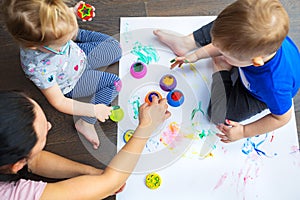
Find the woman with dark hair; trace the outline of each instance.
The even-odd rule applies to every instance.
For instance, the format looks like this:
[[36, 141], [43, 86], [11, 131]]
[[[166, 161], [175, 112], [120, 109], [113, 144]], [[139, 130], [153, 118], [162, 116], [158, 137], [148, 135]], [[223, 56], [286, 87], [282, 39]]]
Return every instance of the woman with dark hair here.
[[[0, 193], [1, 198], [8, 199], [28, 200], [31, 199], [101, 199], [114, 194], [121, 189], [127, 179], [133, 170], [147, 141], [151, 134], [170, 114], [167, 109], [166, 99], [160, 100], [154, 96], [151, 106], [146, 103], [140, 107], [139, 118], [139, 124], [133, 136], [130, 140], [118, 153], [104, 170], [97, 169], [93, 167], [75, 162], [52, 153], [43, 150], [46, 143], [46, 136], [52, 125], [47, 120], [40, 106], [33, 100], [21, 93], [5, 91], [0, 91]], [[18, 172], [26, 167], [33, 173], [46, 177], [53, 178], [69, 178], [66, 180], [53, 183], [47, 183], [22, 179], [22, 176]]]

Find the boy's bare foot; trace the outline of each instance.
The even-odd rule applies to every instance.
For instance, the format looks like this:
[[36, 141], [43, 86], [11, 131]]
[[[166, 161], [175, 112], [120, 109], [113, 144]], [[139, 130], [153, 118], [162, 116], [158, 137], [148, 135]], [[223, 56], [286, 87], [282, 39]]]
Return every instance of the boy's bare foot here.
[[98, 149], [100, 142], [97, 133], [95, 129], [94, 124], [92, 124], [88, 123], [81, 119], [80, 119], [75, 123], [75, 127], [79, 133], [80, 132], [90, 143], [92, 143], [94, 149]]
[[171, 33], [166, 32], [166, 31], [159, 30], [155, 30], [154, 29], [153, 34], [157, 36], [160, 41], [165, 44], [178, 56], [183, 56], [185, 55], [189, 52], [197, 48], [196, 43], [194, 39], [193, 34], [191, 34], [187, 36], [182, 36]]
[[226, 71], [230, 71], [231, 70], [233, 66], [228, 63], [227, 62], [224, 57], [225, 56], [219, 56], [211, 58], [213, 59], [213, 70], [214, 72], [226, 70]]

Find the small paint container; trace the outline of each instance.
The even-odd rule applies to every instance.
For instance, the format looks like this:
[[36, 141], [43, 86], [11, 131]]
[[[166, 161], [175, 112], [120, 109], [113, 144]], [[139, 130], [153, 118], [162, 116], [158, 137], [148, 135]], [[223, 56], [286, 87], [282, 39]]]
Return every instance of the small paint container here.
[[179, 90], [173, 90], [169, 92], [167, 96], [167, 101], [169, 105], [173, 107], [177, 107], [183, 104], [184, 100], [184, 96], [182, 92]]
[[141, 79], [142, 78], [146, 75], [147, 71], [147, 67], [144, 63], [140, 62], [136, 62], [132, 64], [130, 68], [130, 72], [133, 77], [137, 79]]
[[168, 91], [174, 90], [177, 85], [177, 81], [175, 77], [173, 75], [169, 74], [165, 75], [160, 79], [160, 80], [159, 84], [162, 90], [169, 92]]
[[152, 96], [154, 95], [158, 97], [158, 99], [162, 99], [162, 97], [160, 93], [156, 91], [152, 91], [148, 93], [145, 97], [145, 102], [148, 102], [146, 103], [151, 104], [152, 100]]
[[115, 122], [118, 122], [122, 120], [124, 116], [124, 111], [118, 106], [113, 106], [113, 110], [111, 112], [110, 119]]

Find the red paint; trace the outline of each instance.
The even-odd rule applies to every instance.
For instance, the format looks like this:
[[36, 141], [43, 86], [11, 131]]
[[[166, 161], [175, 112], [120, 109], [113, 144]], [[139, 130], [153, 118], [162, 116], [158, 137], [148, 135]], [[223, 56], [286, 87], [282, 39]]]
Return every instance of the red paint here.
[[272, 142], [274, 138], [274, 136], [273, 134], [270, 140], [270, 142]]
[[182, 93], [181, 93], [177, 91], [174, 92], [174, 94], [173, 92], [171, 96], [172, 100], [177, 101], [179, 101], [181, 98], [182, 97]]

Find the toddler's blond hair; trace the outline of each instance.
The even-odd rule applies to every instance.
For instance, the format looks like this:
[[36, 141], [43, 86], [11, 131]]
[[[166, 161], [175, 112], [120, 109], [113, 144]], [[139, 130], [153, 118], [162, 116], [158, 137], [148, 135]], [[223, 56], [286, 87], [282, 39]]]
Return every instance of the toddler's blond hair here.
[[72, 10], [66, 5], [66, 1], [62, 0], [4, 0], [2, 5], [5, 23], [8, 30], [15, 40], [21, 44], [22, 46], [29, 47], [41, 45], [46, 45], [60, 38], [73, 31], [77, 26], [76, 19]]

